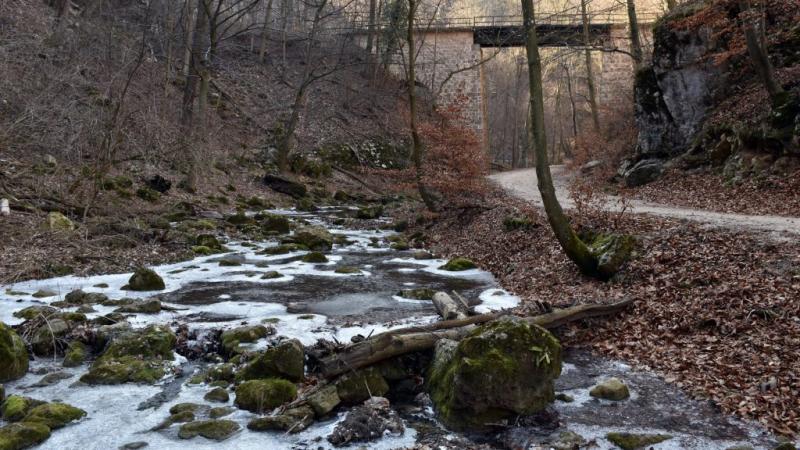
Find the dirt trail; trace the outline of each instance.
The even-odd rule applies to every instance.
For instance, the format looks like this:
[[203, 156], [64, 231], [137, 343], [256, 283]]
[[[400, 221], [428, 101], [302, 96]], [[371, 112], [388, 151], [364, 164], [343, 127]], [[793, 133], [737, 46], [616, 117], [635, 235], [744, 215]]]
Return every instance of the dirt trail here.
[[[638, 200], [629, 200], [628, 209], [631, 213], [651, 215], [693, 221], [712, 227], [763, 232], [780, 239], [793, 239], [800, 234], [800, 217], [791, 217], [733, 214], [685, 208], [668, 205], [651, 203]], [[488, 177], [509, 192], [522, 199], [541, 205], [541, 199], [537, 186], [537, 177], [534, 169], [524, 169], [494, 174]], [[568, 172], [564, 166], [551, 166], [557, 196], [563, 207], [569, 209], [574, 208], [574, 203], [570, 197], [568, 187], [572, 174]], [[610, 211], [620, 211], [622, 207], [618, 197], [606, 196], [603, 203], [603, 208]]]

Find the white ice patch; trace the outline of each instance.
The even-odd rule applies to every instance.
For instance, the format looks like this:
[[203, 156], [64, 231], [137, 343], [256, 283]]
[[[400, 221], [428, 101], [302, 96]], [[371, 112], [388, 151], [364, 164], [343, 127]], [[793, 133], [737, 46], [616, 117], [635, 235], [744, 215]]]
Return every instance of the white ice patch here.
[[504, 309], [516, 308], [520, 302], [520, 298], [501, 289], [488, 289], [480, 294], [479, 297], [481, 304], [475, 307], [475, 312], [482, 314]]

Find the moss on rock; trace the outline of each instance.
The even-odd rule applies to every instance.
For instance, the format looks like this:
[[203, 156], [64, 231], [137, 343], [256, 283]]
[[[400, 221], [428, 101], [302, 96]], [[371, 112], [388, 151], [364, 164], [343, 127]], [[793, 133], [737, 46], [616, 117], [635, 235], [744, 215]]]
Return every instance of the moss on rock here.
[[73, 222], [68, 218], [62, 214], [58, 212], [49, 212], [45, 222], [45, 228], [52, 231], [71, 231], [75, 230], [75, 226]]
[[290, 433], [298, 433], [306, 429], [313, 423], [315, 415], [314, 410], [308, 406], [302, 406], [289, 409], [278, 415], [258, 418], [249, 422], [247, 426], [251, 431], [286, 431]]
[[389, 391], [389, 385], [378, 369], [371, 367], [365, 369], [359, 370], [339, 378], [336, 382], [337, 394], [342, 402], [348, 404], [358, 404], [363, 402], [373, 396], [382, 397]]
[[16, 332], [4, 323], [0, 322], [0, 382], [12, 381], [24, 376], [28, 369], [28, 353], [24, 342]]
[[601, 277], [608, 279], [614, 276], [631, 257], [636, 241], [634, 237], [629, 235], [607, 234], [601, 234], [594, 237], [588, 247], [597, 260], [597, 270]]
[[439, 345], [427, 380], [432, 399], [442, 421], [449, 427], [456, 429], [485, 429], [493, 424], [521, 415], [529, 415], [542, 410], [555, 399], [554, 382], [561, 372], [561, 345], [547, 330], [515, 317], [507, 317], [479, 327], [459, 343], [444, 341]]
[[7, 422], [17, 422], [23, 419], [32, 408], [44, 404], [45, 402], [27, 397], [16, 395], [10, 395], [0, 406], [0, 418]]
[[178, 433], [179, 438], [184, 439], [191, 439], [199, 436], [216, 441], [223, 441], [229, 438], [234, 434], [239, 431], [240, 427], [236, 422], [228, 420], [207, 420], [205, 421], [200, 421], [187, 423], [181, 426]]
[[240, 408], [256, 413], [264, 413], [295, 399], [297, 395], [296, 385], [288, 381], [279, 379], [260, 379], [247, 381], [237, 387], [235, 393], [236, 393], [235, 404]]
[[261, 325], [257, 325], [255, 326], [244, 326], [224, 331], [221, 336], [223, 348], [227, 354], [231, 355], [240, 352], [239, 345], [243, 343], [253, 343], [267, 336], [271, 330], [266, 327]]
[[470, 260], [466, 258], [458, 257], [451, 260], [445, 264], [439, 267], [439, 269], [449, 271], [463, 271], [473, 269], [477, 266]]
[[128, 290], [137, 291], [156, 291], [165, 289], [165, 284], [163, 280], [156, 272], [151, 269], [143, 268], [139, 268], [134, 273], [129, 280], [127, 287]]
[[79, 341], [73, 341], [68, 345], [62, 365], [65, 367], [77, 367], [84, 363], [88, 354], [88, 349], [85, 344]]
[[630, 394], [628, 388], [622, 381], [617, 378], [609, 378], [593, 387], [589, 392], [592, 397], [615, 401], [620, 401], [629, 398]]
[[613, 432], [606, 435], [606, 439], [623, 450], [635, 450], [647, 448], [649, 446], [671, 439], [671, 435], [653, 434], [644, 434], [622, 433]]
[[301, 381], [304, 377], [304, 371], [305, 355], [303, 345], [299, 340], [294, 339], [285, 341], [265, 351], [240, 370], [237, 375], [237, 379], [242, 380], [248, 380], [268, 378], [284, 378], [293, 381]]
[[226, 403], [229, 401], [229, 395], [227, 391], [220, 387], [218, 387], [213, 389], [206, 394], [205, 393], [204, 399], [211, 402]]
[[285, 234], [289, 233], [291, 228], [289, 219], [287, 217], [275, 214], [263, 213], [256, 215], [255, 219], [259, 222], [262, 231], [269, 234]]
[[53, 402], [40, 405], [35, 407], [30, 410], [23, 420], [23, 422], [29, 422], [41, 423], [53, 430], [64, 427], [71, 422], [79, 420], [86, 416], [86, 412], [83, 410], [64, 403]]
[[427, 288], [419, 288], [415, 289], [406, 289], [399, 291], [397, 295], [402, 298], [418, 300], [432, 300], [436, 292], [435, 290]]
[[329, 251], [332, 249], [334, 241], [333, 235], [324, 228], [316, 226], [304, 226], [296, 229], [292, 237], [293, 242], [304, 246], [312, 251]]
[[81, 377], [81, 381], [90, 384], [119, 384], [129, 382], [153, 384], [166, 374], [164, 361], [170, 361], [174, 359], [173, 349], [176, 343], [176, 336], [167, 326], [150, 326], [145, 329], [125, 332], [113, 340], [104, 354], [93, 363], [88, 373]]
[[384, 210], [382, 205], [378, 205], [376, 206], [367, 206], [359, 208], [356, 214], [356, 219], [369, 220], [376, 219], [380, 218], [383, 214]]
[[19, 450], [29, 448], [37, 445], [47, 440], [50, 436], [51, 432], [50, 428], [41, 423], [19, 422], [21, 423], [13, 423], [0, 428], [0, 449], [5, 450]]
[[312, 252], [305, 255], [302, 259], [303, 262], [310, 263], [316, 263], [320, 264], [329, 262], [328, 258], [323, 254], [319, 252]]

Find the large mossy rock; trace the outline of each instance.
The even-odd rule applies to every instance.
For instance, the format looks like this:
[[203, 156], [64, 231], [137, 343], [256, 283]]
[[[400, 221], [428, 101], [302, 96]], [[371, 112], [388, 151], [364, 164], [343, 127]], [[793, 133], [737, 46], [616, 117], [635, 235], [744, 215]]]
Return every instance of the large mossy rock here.
[[265, 431], [285, 431], [288, 433], [298, 433], [308, 428], [314, 422], [315, 412], [311, 407], [305, 405], [294, 408], [291, 408], [278, 415], [263, 417], [255, 419], [248, 423], [248, 429], [258, 432]]
[[610, 378], [599, 383], [590, 390], [590, 396], [606, 400], [619, 401], [624, 400], [630, 397], [630, 393], [628, 388], [619, 378]]
[[5, 450], [19, 450], [33, 447], [47, 440], [50, 436], [51, 432], [50, 428], [41, 423], [31, 422], [21, 422], [19, 423], [13, 423], [0, 428], [0, 449]]
[[236, 389], [236, 393], [235, 404], [240, 408], [256, 413], [264, 413], [278, 407], [295, 399], [297, 395], [296, 385], [288, 381], [277, 379], [261, 379], [255, 380], [247, 381], [239, 385]]
[[191, 439], [199, 436], [216, 441], [224, 441], [240, 430], [240, 426], [236, 422], [228, 420], [207, 420], [187, 423], [181, 426], [178, 433], [179, 438], [184, 439]]
[[346, 375], [340, 378], [336, 382], [337, 394], [342, 403], [353, 405], [361, 403], [374, 396], [381, 397], [385, 395], [389, 390], [389, 386], [386, 380], [378, 369], [374, 367], [370, 367], [365, 369], [359, 370]]
[[10, 422], [16, 422], [21, 421], [33, 408], [46, 403], [42, 401], [18, 395], [10, 395], [0, 406], [0, 417], [3, 421]]
[[301, 381], [304, 377], [304, 369], [305, 357], [304, 348], [302, 344], [299, 340], [294, 339], [285, 341], [274, 347], [267, 350], [257, 357], [243, 368], [236, 376], [241, 380], [248, 380], [268, 378], [282, 378], [297, 382]]
[[224, 331], [221, 336], [223, 348], [228, 355], [232, 355], [240, 352], [239, 344], [254, 343], [270, 334], [270, 331], [275, 332], [262, 325], [257, 325], [255, 326], [247, 326], [239, 327]]
[[304, 226], [296, 229], [292, 238], [293, 242], [304, 246], [312, 251], [329, 251], [332, 249], [334, 242], [334, 236], [324, 228], [316, 226]]
[[430, 370], [428, 384], [432, 399], [440, 418], [448, 427], [459, 430], [469, 429], [480, 430], [521, 415], [529, 415], [541, 411], [555, 399], [554, 381], [561, 373], [561, 345], [547, 330], [515, 317], [505, 317], [478, 328], [459, 343], [451, 341], [441, 341], [437, 346], [434, 362]]
[[153, 269], [141, 268], [136, 270], [129, 280], [128, 284], [126, 288], [132, 291], [157, 291], [165, 289], [165, 284], [163, 280]]
[[258, 221], [263, 232], [270, 234], [288, 234], [290, 231], [290, 222], [287, 217], [275, 214], [263, 213], [255, 215], [255, 219]]
[[87, 415], [85, 411], [67, 404], [54, 402], [41, 405], [35, 407], [30, 410], [23, 420], [23, 422], [32, 422], [44, 424], [52, 430], [61, 428], [74, 421], [79, 420]]
[[62, 214], [58, 212], [50, 212], [47, 217], [45, 223], [45, 228], [52, 231], [71, 231], [75, 230], [75, 226], [73, 222], [68, 218]]
[[174, 359], [174, 349], [176, 342], [176, 335], [167, 326], [150, 326], [140, 330], [132, 330], [125, 332], [114, 338], [108, 348], [92, 365], [88, 373], [81, 377], [81, 381], [90, 384], [119, 384], [128, 382], [145, 383], [154, 383], [162, 378], [166, 374], [165, 361], [170, 361]]
[[28, 369], [28, 354], [24, 342], [16, 332], [4, 323], [0, 322], [0, 382], [5, 382], [15, 380], [24, 376]]
[[622, 267], [627, 262], [631, 259], [636, 242], [635, 237], [628, 235], [611, 234], [607, 235], [596, 235], [589, 246], [590, 250], [597, 260], [597, 271], [601, 277], [607, 279], [613, 277]]

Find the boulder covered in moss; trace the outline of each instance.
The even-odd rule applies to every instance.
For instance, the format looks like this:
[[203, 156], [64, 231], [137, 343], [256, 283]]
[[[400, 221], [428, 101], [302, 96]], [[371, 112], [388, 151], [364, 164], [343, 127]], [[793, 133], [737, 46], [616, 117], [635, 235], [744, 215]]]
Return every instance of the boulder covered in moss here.
[[298, 382], [304, 379], [305, 352], [302, 344], [299, 340], [293, 339], [282, 342], [276, 346], [266, 350], [249, 363], [238, 372], [237, 378], [241, 380], [248, 380], [270, 378], [283, 378], [289, 380]]
[[263, 417], [255, 419], [249, 422], [247, 426], [252, 431], [284, 431], [290, 433], [298, 433], [305, 430], [313, 423], [315, 415], [314, 410], [308, 406], [304, 405], [295, 408], [291, 408], [278, 415]]
[[58, 212], [49, 212], [44, 225], [46, 229], [53, 231], [71, 231], [75, 230], [75, 226], [73, 222], [68, 218], [62, 214]]
[[246, 381], [238, 386], [235, 391], [236, 396], [235, 401], [236, 406], [254, 413], [262, 413], [270, 411], [286, 403], [293, 401], [297, 395], [297, 390], [295, 385], [289, 381], [271, 378], [273, 379], [262, 379]]
[[88, 349], [86, 345], [79, 341], [72, 341], [67, 347], [62, 365], [65, 367], [77, 367], [84, 363], [88, 355]]
[[558, 341], [545, 329], [515, 317], [505, 317], [477, 328], [461, 342], [442, 341], [438, 344], [428, 378], [428, 386], [433, 402], [442, 422], [451, 428], [459, 430], [471, 429], [482, 430], [519, 416], [530, 415], [541, 411], [555, 400], [554, 381], [561, 373], [561, 347]]
[[10, 395], [0, 406], [0, 418], [7, 422], [17, 422], [22, 420], [34, 407], [44, 404], [45, 402], [27, 397], [16, 395]]
[[50, 306], [42, 305], [36, 305], [34, 306], [30, 306], [18, 311], [14, 312], [13, 315], [14, 317], [27, 320], [33, 319], [39, 317], [47, 318], [57, 313], [58, 311], [57, 309]]
[[466, 258], [458, 257], [453, 259], [452, 259], [445, 264], [439, 267], [439, 269], [447, 271], [464, 271], [476, 268], [476, 265], [470, 260]]
[[262, 325], [256, 325], [254, 326], [243, 326], [227, 330], [222, 333], [221, 338], [223, 348], [227, 354], [232, 355], [240, 352], [240, 344], [256, 342], [274, 332], [274, 329], [266, 327]]
[[211, 402], [226, 403], [229, 401], [229, 395], [226, 389], [220, 387], [216, 387], [207, 393], [204, 397], [204, 399]]
[[320, 252], [311, 252], [303, 256], [302, 261], [308, 263], [321, 264], [329, 262], [328, 258], [324, 254]]
[[131, 277], [126, 288], [132, 291], [157, 291], [165, 289], [165, 284], [162, 278], [154, 270], [146, 268], [138, 268]]
[[44, 424], [52, 430], [61, 428], [74, 421], [76, 421], [86, 416], [86, 412], [83, 410], [64, 403], [53, 402], [55, 403], [46, 403], [35, 407], [30, 410], [24, 418], [22, 422], [32, 422]]
[[333, 411], [341, 402], [341, 400], [338, 395], [338, 388], [334, 385], [327, 385], [309, 394], [306, 399], [318, 418], [323, 418]]
[[143, 329], [126, 331], [114, 338], [108, 348], [92, 365], [89, 371], [81, 377], [81, 381], [90, 384], [120, 384], [128, 382], [153, 384], [165, 376], [167, 362], [174, 359], [174, 349], [176, 342], [176, 336], [168, 327], [154, 325]]
[[0, 428], [0, 449], [7, 450], [19, 450], [33, 447], [47, 440], [50, 436], [51, 432], [50, 428], [41, 423], [31, 422], [22, 422], [9, 424]]
[[367, 400], [373, 396], [384, 396], [389, 390], [389, 385], [378, 369], [373, 366], [368, 368], [359, 370], [340, 377], [336, 382], [337, 393], [342, 403], [349, 404], [359, 404]]
[[589, 245], [590, 250], [597, 259], [597, 270], [601, 277], [606, 278], [610, 278], [614, 276], [631, 257], [635, 246], [636, 241], [633, 236], [627, 235], [612, 234], [610, 235], [597, 235]]
[[4, 323], [0, 322], [0, 382], [5, 382], [15, 380], [24, 376], [28, 369], [28, 353], [24, 342], [16, 332]]
[[187, 423], [181, 426], [178, 433], [178, 437], [182, 439], [191, 439], [200, 436], [210, 440], [219, 441], [223, 441], [229, 438], [234, 434], [239, 431], [240, 427], [237, 422], [226, 420], [206, 420]]
[[415, 289], [405, 289], [398, 292], [397, 296], [408, 299], [419, 300], [432, 300], [434, 295], [436, 292], [435, 290], [428, 288], [417, 288]]
[[374, 206], [366, 206], [359, 208], [356, 214], [356, 218], [364, 220], [369, 220], [376, 219], [380, 218], [383, 214], [384, 210], [382, 205], [378, 205]]
[[275, 214], [265, 213], [261, 213], [255, 216], [255, 218], [259, 223], [262, 231], [268, 234], [288, 234], [291, 228], [289, 219], [287, 217]]
[[196, 247], [201, 247], [209, 249], [212, 253], [221, 253], [227, 251], [227, 250], [219, 241], [216, 237], [210, 234], [201, 234], [196, 236], [194, 241]]
[[653, 434], [645, 434], [623, 433], [613, 432], [606, 435], [606, 439], [618, 447], [624, 450], [638, 450], [648, 448], [651, 446], [665, 441], [671, 439], [671, 435]]
[[609, 378], [596, 385], [590, 391], [590, 395], [593, 397], [607, 400], [618, 401], [627, 399], [630, 395], [628, 387], [618, 378]]
[[312, 251], [329, 251], [333, 248], [334, 240], [333, 235], [324, 228], [317, 226], [303, 226], [296, 229], [292, 237], [292, 241], [303, 246]]

